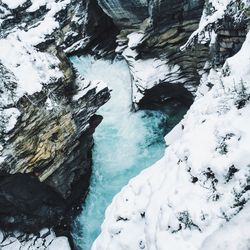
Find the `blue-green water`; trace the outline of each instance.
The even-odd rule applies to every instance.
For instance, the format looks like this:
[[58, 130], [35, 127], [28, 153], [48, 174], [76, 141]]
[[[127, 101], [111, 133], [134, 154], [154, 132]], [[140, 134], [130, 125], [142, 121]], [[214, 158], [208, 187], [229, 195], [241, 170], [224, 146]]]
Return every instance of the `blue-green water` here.
[[92, 80], [104, 80], [112, 90], [110, 101], [100, 108], [98, 112], [104, 118], [94, 134], [94, 139], [95, 145], [93, 151], [93, 171], [89, 193], [83, 205], [83, 210], [80, 216], [78, 216], [75, 222], [73, 236], [78, 247], [82, 250], [90, 250], [94, 240], [95, 240], [100, 232], [101, 224], [104, 218], [105, 210], [110, 203], [115, 194], [133, 177], [140, 173], [141, 170], [151, 165], [162, 157], [165, 149], [164, 136], [181, 118], [186, 111], [184, 107], [176, 109], [175, 107], [169, 108], [169, 112], [163, 113], [160, 111], [145, 111], [131, 112], [131, 80], [127, 65], [124, 61], [117, 61], [113, 62], [102, 60], [95, 60], [90, 56], [82, 56], [80, 57], [72, 57], [71, 60], [80, 73], [87, 79]]

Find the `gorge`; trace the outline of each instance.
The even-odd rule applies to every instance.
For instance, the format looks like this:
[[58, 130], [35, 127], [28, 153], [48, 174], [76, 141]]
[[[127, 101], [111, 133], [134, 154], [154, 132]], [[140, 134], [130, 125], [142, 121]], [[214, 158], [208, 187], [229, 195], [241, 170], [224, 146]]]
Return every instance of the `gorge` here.
[[126, 250], [147, 249], [151, 250], [184, 249], [249, 249], [249, 188], [250, 184], [249, 133], [249, 61], [249, 27], [250, 0], [149, 0], [84, 0], [1, 0], [0, 5], [0, 221], [0, 249], [39, 249]]
[[128, 67], [124, 61], [116, 60], [112, 63], [104, 60], [95, 60], [92, 56], [85, 57], [74, 57], [71, 59], [74, 65], [83, 76], [90, 81], [100, 79], [108, 83], [108, 86], [111, 90], [111, 98], [97, 113], [103, 116], [103, 120], [94, 133], [93, 166], [93, 172], [90, 185], [90, 189], [83, 208], [83, 212], [76, 221], [76, 226], [74, 232], [75, 239], [80, 249], [90, 249], [93, 242], [100, 232], [101, 224], [104, 218], [105, 209], [112, 200], [113, 196], [133, 177], [138, 174], [141, 170], [151, 165], [163, 156], [165, 147], [164, 135], [172, 129], [182, 118], [188, 107], [176, 102], [172, 105], [168, 105], [164, 111], [148, 110], [133, 112], [131, 109], [131, 81]]

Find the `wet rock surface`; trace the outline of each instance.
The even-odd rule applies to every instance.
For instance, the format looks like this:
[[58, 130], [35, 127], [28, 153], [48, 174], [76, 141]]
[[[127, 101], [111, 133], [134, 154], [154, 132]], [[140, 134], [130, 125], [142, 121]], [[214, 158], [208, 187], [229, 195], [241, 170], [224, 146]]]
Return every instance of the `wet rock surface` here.
[[0, 187], [1, 192], [0, 199], [0, 210], [1, 216], [0, 221], [1, 227], [7, 228], [8, 230], [19, 229], [24, 231], [27, 233], [31, 233], [38, 232], [43, 227], [50, 227], [57, 223], [62, 218], [66, 208], [65, 200], [49, 186], [42, 183], [35, 177], [28, 174], [19, 174], [7, 175], [1, 174]]

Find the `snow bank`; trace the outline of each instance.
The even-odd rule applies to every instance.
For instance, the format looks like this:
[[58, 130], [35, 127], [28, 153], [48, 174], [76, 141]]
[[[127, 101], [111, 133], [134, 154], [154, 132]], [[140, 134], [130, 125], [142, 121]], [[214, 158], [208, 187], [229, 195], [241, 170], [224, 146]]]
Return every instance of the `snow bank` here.
[[247, 250], [249, 249], [250, 241], [249, 229], [250, 219], [250, 204], [247, 204], [245, 208], [237, 215], [230, 221], [210, 235], [207, 239], [205, 239], [203, 244], [201, 248], [203, 250], [225, 250], [223, 249], [232, 250]]

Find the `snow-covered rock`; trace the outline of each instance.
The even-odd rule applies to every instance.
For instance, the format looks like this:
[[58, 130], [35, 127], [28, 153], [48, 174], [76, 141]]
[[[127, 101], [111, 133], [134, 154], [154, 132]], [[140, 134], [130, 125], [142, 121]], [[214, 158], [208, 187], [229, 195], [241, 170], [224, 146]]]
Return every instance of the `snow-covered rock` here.
[[174, 84], [176, 85], [180, 83], [186, 83], [184, 78], [177, 81], [181, 72], [180, 66], [176, 65], [169, 65], [166, 61], [159, 58], [139, 59], [135, 59], [138, 54], [129, 47], [124, 50], [122, 54], [128, 63], [130, 67], [130, 71], [133, 77], [133, 86], [132, 84], [133, 92], [133, 103], [139, 103], [144, 96], [147, 90], [152, 88], [158, 85], [163, 82], [167, 82], [170, 84]]
[[[0, 4], [0, 177], [0, 226], [4, 231], [17, 230], [27, 234], [15, 237], [13, 244], [10, 244], [8, 249], [29, 248], [42, 240], [32, 236], [27, 244], [24, 238], [29, 239], [29, 233], [37, 233], [42, 227], [56, 227], [56, 232], [63, 231], [64, 235], [69, 235], [73, 206], [81, 200], [87, 190], [91, 166], [91, 151], [93, 143], [92, 135], [101, 118], [95, 115], [97, 109], [109, 99], [109, 90], [104, 83], [95, 81], [86, 83], [79, 75], [68, 59], [66, 53], [72, 53], [89, 46], [96, 46], [90, 42], [98, 40], [103, 51], [109, 47], [98, 39], [104, 26], [100, 24], [100, 20], [104, 21], [109, 29], [109, 19], [96, 4], [89, 1], [63, 0], [2, 0]], [[67, 239], [54, 240], [50, 248], [56, 249], [56, 245], [67, 247]], [[95, 17], [96, 25], [94, 30], [88, 25]], [[37, 248], [44, 249], [48, 247], [49, 241], [43, 246], [39, 243]], [[82, 91], [87, 83], [89, 88]], [[81, 43], [81, 47], [75, 45]]]
[[[121, 27], [121, 31], [117, 39], [118, 44], [117, 53], [122, 54], [127, 61], [133, 77], [133, 100], [136, 106], [143, 107], [145, 102], [152, 102], [148, 95], [152, 94], [158, 97], [152, 101], [162, 106], [169, 99], [177, 97], [171, 93], [178, 92], [182, 99], [185, 98], [187, 92], [191, 93], [194, 97], [200, 83], [200, 79], [204, 71], [208, 71], [212, 66], [221, 67], [227, 58], [238, 52], [245, 38], [247, 31], [247, 19], [248, 1], [204, 1], [182, 1], [151, 1], [147, 3], [143, 1], [128, 1], [123, 5], [119, 0], [109, 1], [99, 0], [100, 4], [104, 9], [114, 20], [119, 27]], [[135, 6], [140, 6], [140, 8], [135, 10]], [[155, 87], [161, 88], [161, 93]], [[206, 61], [210, 58], [209, 63]]]
[[[133, 100], [137, 105], [154, 86], [168, 86], [167, 95], [160, 98], [162, 102], [180, 94], [180, 88], [173, 97], [173, 86], [180, 86], [196, 95], [195, 101], [185, 118], [165, 139], [169, 147], [164, 158], [130, 182], [114, 200], [107, 212], [102, 233], [94, 245], [93, 249], [146, 249], [187, 248], [196, 249], [209, 247], [209, 237], [224, 238], [231, 227], [238, 218], [246, 218], [247, 201], [249, 197], [249, 134], [248, 130], [249, 118], [249, 35], [240, 52], [225, 63], [225, 59], [238, 52], [245, 38], [249, 23], [249, 0], [236, 1], [208, 0], [203, 10], [203, 0], [174, 1], [116, 0], [81, 1], [75, 0], [1, 0], [0, 5], [0, 125], [1, 212], [0, 221], [3, 226], [24, 227], [30, 231], [45, 224], [50, 226], [50, 219], [43, 216], [51, 209], [38, 210], [41, 203], [43, 208], [47, 206], [46, 199], [56, 190], [56, 195], [68, 208], [83, 195], [89, 183], [80, 181], [83, 176], [89, 178], [91, 165], [90, 153], [93, 144], [92, 135], [101, 118], [93, 114], [110, 97], [105, 84], [99, 81], [85, 82], [72, 68], [65, 55], [84, 50], [97, 52], [101, 56], [112, 52], [116, 35], [120, 29], [118, 52], [123, 54], [129, 65], [133, 78]], [[44, 240], [33, 235], [23, 241], [17, 232], [10, 247], [15, 248], [28, 244], [39, 248], [68, 247], [67, 241], [64, 237], [40, 245]], [[68, 209], [59, 212], [58, 216], [68, 220]], [[42, 183], [37, 191], [32, 185], [39, 179]], [[57, 226], [64, 227], [64, 222], [59, 219]], [[26, 173], [21, 180], [16, 173]], [[226, 244], [215, 241], [218, 248]], [[242, 240], [247, 243], [248, 238], [243, 235]], [[23, 198], [21, 187], [26, 191]], [[36, 196], [45, 198], [37, 201]], [[22, 199], [21, 210], [18, 203]], [[28, 233], [22, 237], [29, 237]]]
[[10, 233], [4, 233], [0, 232], [0, 248], [3, 250], [17, 250], [15, 249], [24, 250], [33, 250], [37, 249], [42, 250], [69, 250], [71, 249], [67, 238], [62, 236], [57, 238], [55, 234], [52, 230], [44, 229], [40, 231], [38, 235], [27, 235], [16, 232]]

